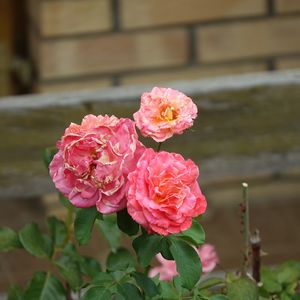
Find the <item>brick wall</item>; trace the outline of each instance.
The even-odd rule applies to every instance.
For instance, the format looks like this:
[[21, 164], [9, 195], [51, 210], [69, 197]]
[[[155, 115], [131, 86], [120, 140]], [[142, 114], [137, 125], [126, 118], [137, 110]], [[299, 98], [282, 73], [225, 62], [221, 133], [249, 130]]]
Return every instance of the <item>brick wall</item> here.
[[30, 21], [30, 41], [32, 61], [35, 69], [34, 90], [42, 92], [104, 87], [115, 85], [127, 85], [145, 83], [160, 85], [167, 81], [186, 80], [228, 74], [300, 67], [300, 0], [115, 0], [28, 0], [28, 13]]

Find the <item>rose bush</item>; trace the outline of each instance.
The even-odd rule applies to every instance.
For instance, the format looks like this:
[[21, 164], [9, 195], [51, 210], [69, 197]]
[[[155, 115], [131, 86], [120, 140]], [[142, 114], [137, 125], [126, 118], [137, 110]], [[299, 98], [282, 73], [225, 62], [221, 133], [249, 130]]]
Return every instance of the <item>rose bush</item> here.
[[[205, 234], [198, 217], [206, 211], [206, 199], [199, 186], [199, 169], [191, 159], [185, 159], [179, 154], [147, 149], [139, 142], [134, 122], [127, 118], [87, 115], [79, 125], [71, 123], [57, 144], [58, 152], [54, 153], [49, 149], [45, 152], [47, 165], [55, 186], [65, 197], [60, 194], [60, 200], [67, 210], [65, 221], [53, 217], [47, 218], [48, 234], [42, 233], [36, 223], [27, 224], [18, 232], [6, 227], [0, 228], [0, 251], [23, 249], [32, 255], [47, 261], [52, 266], [45, 272], [36, 272], [25, 289], [17, 285], [12, 287], [8, 294], [8, 300], [70, 300], [74, 299], [87, 300], [97, 299], [108, 300], [176, 300], [180, 299], [201, 300], [243, 300], [274, 299], [299, 300], [300, 266], [299, 262], [291, 262], [274, 269], [264, 269], [260, 275], [260, 241], [258, 232], [253, 240], [253, 279], [248, 273], [249, 249], [249, 226], [247, 184], [243, 184], [244, 201], [242, 205], [245, 245], [243, 268], [239, 275], [230, 274], [225, 278], [214, 278], [200, 279], [202, 272], [211, 272], [219, 261], [213, 245], [205, 244]], [[164, 88], [154, 88], [151, 92], [142, 94], [141, 109], [133, 115], [143, 135], [151, 137], [160, 143], [175, 134], [180, 134], [192, 125], [198, 109], [190, 98], [178, 91]], [[86, 244], [91, 238], [95, 223], [111, 247], [104, 269], [95, 258], [81, 255], [77, 247]], [[121, 232], [132, 237], [132, 252], [120, 246]], [[160, 266], [152, 267], [152, 260], [155, 256], [160, 262]], [[136, 257], [131, 256], [134, 249]]]

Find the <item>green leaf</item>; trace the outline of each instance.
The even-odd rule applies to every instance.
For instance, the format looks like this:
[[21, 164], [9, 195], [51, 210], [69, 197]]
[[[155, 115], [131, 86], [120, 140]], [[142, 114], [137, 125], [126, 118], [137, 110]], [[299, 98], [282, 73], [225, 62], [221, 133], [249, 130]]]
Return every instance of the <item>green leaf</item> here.
[[110, 273], [113, 277], [115, 282], [118, 282], [120, 284], [126, 282], [128, 280], [128, 276], [125, 276], [135, 271], [135, 268], [131, 267], [130, 267], [125, 271], [118, 270], [114, 271], [113, 271]]
[[161, 281], [159, 284], [162, 299], [167, 300], [176, 300], [180, 299], [178, 294], [174, 288], [171, 284], [167, 282]]
[[77, 252], [76, 248], [73, 244], [69, 243], [64, 248], [62, 252], [62, 255], [70, 258], [77, 263], [80, 269], [80, 272], [91, 277], [92, 277], [96, 276], [100, 271], [101, 273], [101, 266], [99, 262], [95, 259], [91, 257], [83, 256]]
[[143, 274], [138, 272], [134, 272], [136, 273], [133, 273], [133, 277], [134, 277], [139, 287], [144, 291], [145, 295], [151, 298], [159, 294], [159, 290], [155, 283], [150, 278]]
[[286, 284], [286, 289], [285, 289], [287, 293], [290, 293], [288, 294], [292, 295], [296, 293], [296, 290], [298, 286], [298, 281], [294, 281], [296, 282], [291, 283], [287, 285]]
[[240, 299], [247, 300], [257, 300], [259, 296], [258, 295], [258, 289], [256, 283], [250, 280], [250, 279], [243, 278], [239, 278], [227, 284], [227, 295], [230, 300], [242, 300]]
[[[217, 294], [219, 295], [215, 295], [209, 298], [209, 300], [229, 300], [229, 298], [221, 294]], [[242, 300], [241, 298], [240, 300]]]
[[55, 263], [58, 267], [62, 275], [67, 281], [72, 289], [75, 290], [79, 288], [83, 283], [81, 276], [81, 274], [79, 264], [73, 257], [65, 255], [62, 255]]
[[65, 196], [60, 193], [58, 194], [59, 198], [59, 201], [65, 208], [73, 211], [74, 209], [75, 211], [75, 206], [73, 206], [73, 205], [69, 200], [69, 199], [65, 197]]
[[161, 247], [160, 251], [163, 257], [168, 260], [174, 260], [174, 259], [171, 253], [169, 247], [170, 249], [171, 242], [168, 237], [163, 237], [161, 241]]
[[26, 224], [25, 226], [19, 233], [19, 237], [22, 244], [25, 249], [31, 254], [37, 257], [46, 258], [46, 257], [50, 257], [52, 252], [52, 246], [50, 238], [46, 236], [41, 233], [36, 223]]
[[219, 278], [209, 278], [209, 279], [202, 281], [198, 284], [198, 288], [199, 290], [206, 289], [222, 284], [225, 284], [225, 281], [223, 279]]
[[202, 272], [202, 267], [200, 259], [194, 248], [184, 241], [178, 240], [173, 240], [171, 245], [170, 250], [176, 262], [176, 268], [181, 278], [182, 283], [182, 287], [192, 290], [191, 289], [195, 286], [199, 280]]
[[80, 258], [79, 252], [78, 254], [76, 247], [75, 246], [75, 245], [70, 242], [63, 248], [62, 253], [63, 254], [67, 256], [71, 256], [75, 258]]
[[67, 238], [67, 228], [65, 223], [55, 217], [49, 217], [47, 220], [47, 222], [50, 234], [52, 240], [54, 245], [57, 247], [62, 247], [65, 242]]
[[97, 220], [96, 224], [97, 223], [101, 231], [108, 242], [110, 247], [111, 251], [115, 252], [118, 247], [119, 247], [120, 243], [120, 239], [121, 233], [117, 225], [117, 219], [115, 214], [113, 215], [103, 216], [103, 220]]
[[125, 299], [126, 300], [143, 300], [143, 298], [138, 288], [134, 285], [130, 283], [124, 283], [123, 285], [119, 286], [118, 287], [118, 291]]
[[145, 267], [149, 265], [152, 259], [156, 254], [160, 252], [161, 244], [162, 237], [158, 235], [152, 235], [144, 234], [140, 236], [133, 240], [132, 244], [137, 254], [142, 267]]
[[43, 153], [43, 157], [46, 168], [47, 167], [48, 169], [51, 162], [52, 161], [54, 156], [57, 152], [58, 151], [56, 147], [49, 147], [45, 149]]
[[101, 273], [101, 266], [99, 262], [95, 259], [90, 257], [81, 257], [80, 261], [79, 262], [80, 269], [82, 273], [91, 277], [92, 277], [96, 276], [100, 271]]
[[269, 293], [277, 293], [281, 292], [282, 289], [281, 284], [276, 281], [274, 281], [270, 279], [266, 279], [263, 283], [263, 289], [267, 291]]
[[277, 293], [281, 292], [282, 288], [281, 284], [279, 283], [277, 278], [277, 274], [276, 270], [264, 267], [261, 271], [261, 280], [263, 284], [262, 289], [269, 293]]
[[188, 229], [176, 235], [177, 236], [187, 241], [188, 242], [193, 244], [198, 247], [199, 245], [204, 243], [205, 241], [205, 233], [202, 227], [196, 219], [193, 219], [193, 221], [192, 226]]
[[284, 263], [283, 262], [283, 267], [288, 267], [293, 269], [297, 271], [300, 278], [300, 261], [288, 261]]
[[92, 283], [94, 285], [98, 286], [107, 287], [113, 284], [114, 280], [114, 279], [111, 274], [106, 273], [102, 272], [100, 272], [93, 278]]
[[183, 290], [182, 284], [180, 276], [176, 275], [178, 276], [174, 276], [172, 282], [173, 280], [173, 285], [179, 294], [182, 294]]
[[91, 257], [83, 256], [78, 253], [75, 246], [72, 244], [67, 244], [64, 248], [62, 253], [65, 256], [71, 257], [73, 259], [79, 264], [80, 270], [82, 273], [91, 277], [92, 277], [96, 276], [100, 271], [101, 273], [101, 266], [99, 262], [95, 259]]
[[96, 207], [89, 207], [91, 208], [86, 208], [78, 209], [76, 216], [74, 225], [75, 235], [76, 239], [79, 244], [79, 245], [83, 245], [87, 243], [91, 238], [92, 231], [94, 223], [99, 212], [96, 209]]
[[300, 294], [296, 294], [292, 296], [292, 300], [300, 300]]
[[80, 299], [81, 300], [111, 300], [111, 293], [107, 288], [96, 286], [98, 287], [92, 287], [88, 289]]
[[25, 293], [24, 300], [65, 300], [66, 298], [66, 293], [63, 286], [57, 278], [53, 275], [49, 273], [41, 272], [37, 272], [39, 273], [35, 273]]
[[135, 261], [133, 257], [127, 249], [123, 248], [119, 248], [116, 252], [116, 253], [111, 252], [108, 257], [107, 260], [107, 269], [110, 271], [116, 271], [118, 270], [123, 271], [130, 267], [135, 267]]
[[23, 291], [21, 287], [17, 285], [12, 285], [14, 286], [11, 286], [8, 292], [7, 300], [24, 300], [24, 295]]
[[285, 267], [282, 271], [281, 269], [277, 276], [278, 282], [282, 284], [287, 284], [291, 283], [296, 282], [299, 276], [297, 270], [294, 269], [289, 267]]
[[284, 292], [282, 294], [281, 292], [280, 299], [281, 300], [291, 300], [292, 296], [291, 298], [291, 295], [287, 294], [289, 293]]
[[7, 251], [13, 250], [18, 248], [22, 248], [22, 244], [20, 243], [18, 235], [15, 231], [10, 228], [6, 227], [1, 227], [0, 230], [0, 251], [6, 252]]
[[126, 208], [124, 210], [117, 212], [117, 223], [120, 230], [130, 236], [135, 235], [138, 233], [139, 229], [139, 224], [134, 221], [128, 213]]

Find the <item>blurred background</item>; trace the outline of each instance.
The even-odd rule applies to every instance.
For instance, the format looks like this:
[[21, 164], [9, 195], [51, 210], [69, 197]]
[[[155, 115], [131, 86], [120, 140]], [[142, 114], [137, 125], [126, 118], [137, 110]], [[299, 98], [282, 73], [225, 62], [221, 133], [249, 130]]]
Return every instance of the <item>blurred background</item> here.
[[167, 0], [163, 1], [157, 0], [26, 0], [0, 0], [0, 96], [30, 92], [50, 92], [77, 89], [87, 89], [145, 83], [154, 84], [184, 79], [189, 80], [228, 74], [297, 68], [300, 66], [299, 17], [300, 7], [299, 0]]
[[[138, 108], [140, 85], [177, 87], [176, 82], [198, 82], [197, 80], [210, 78], [216, 86], [215, 90], [189, 93], [188, 86], [184, 92], [193, 97], [199, 108], [200, 114], [192, 130], [165, 143], [163, 149], [184, 153], [185, 158], [193, 158], [200, 166], [200, 184], [208, 199], [209, 208], [202, 222], [207, 234], [207, 241], [215, 245], [221, 259], [221, 269], [238, 268], [242, 260], [242, 239], [240, 228], [239, 204], [241, 200], [241, 182], [248, 181], [250, 186], [251, 220], [252, 229], [260, 228], [263, 250], [269, 254], [262, 259], [267, 264], [275, 264], [288, 259], [300, 259], [300, 237], [298, 232], [300, 224], [300, 101], [299, 69], [298, 80], [279, 85], [253, 86], [249, 88], [221, 91], [213, 77], [262, 72], [270, 72], [270, 76], [277, 71], [297, 72], [300, 67], [300, 0], [294, 0], [96, 0], [0, 0], [0, 97], [0, 219], [0, 226], [10, 226], [19, 231], [27, 222], [37, 222], [45, 229], [44, 217], [52, 214], [63, 217], [64, 212], [57, 200], [57, 195], [42, 161], [42, 152], [45, 147], [54, 145], [70, 122], [79, 122], [86, 113], [105, 114], [130, 117]], [[42, 267], [35, 259], [18, 251], [0, 255], [0, 292], [5, 291], [12, 282], [25, 283], [34, 271]], [[94, 242], [84, 250], [103, 260], [108, 250], [96, 231]], [[131, 101], [105, 101], [117, 85], [119, 96], [131, 87], [134, 92]], [[72, 99], [77, 92], [80, 98], [77, 105], [55, 105], [61, 100]], [[22, 101], [47, 103], [51, 106], [38, 105], [34, 108], [22, 108]], [[40, 96], [17, 96], [34, 93]], [[81, 94], [79, 90], [86, 90], [88, 94]], [[16, 101], [21, 109], [14, 109]], [[153, 145], [149, 140], [145, 140], [146, 145]], [[234, 84], [238, 77], [231, 77]]]

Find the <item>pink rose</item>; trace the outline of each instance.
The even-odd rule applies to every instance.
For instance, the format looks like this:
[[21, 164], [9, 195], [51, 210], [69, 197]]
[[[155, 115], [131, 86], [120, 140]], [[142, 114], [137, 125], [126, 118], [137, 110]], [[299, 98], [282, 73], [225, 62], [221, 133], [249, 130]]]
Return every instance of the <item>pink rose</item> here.
[[192, 160], [185, 160], [181, 155], [162, 151], [158, 153], [151, 149], [146, 149], [137, 164], [136, 168], [128, 177], [127, 210], [133, 219], [147, 229], [149, 233], [156, 233], [164, 235], [174, 234], [187, 229], [192, 225], [192, 218], [205, 212], [207, 206], [205, 197], [202, 193], [198, 184], [197, 180], [199, 173], [198, 169]]
[[176, 269], [176, 262], [173, 260], [169, 260], [165, 259], [160, 253], [156, 255], [156, 258], [160, 264], [159, 266], [154, 267], [149, 270], [148, 276], [151, 278], [155, 277], [158, 273], [159, 275], [160, 280], [167, 281], [171, 281], [178, 273]]
[[[160, 264], [159, 266], [154, 267], [150, 269], [149, 273], [149, 277], [155, 277], [158, 273], [160, 276], [160, 280], [170, 281], [178, 274], [176, 270], [176, 262], [172, 260], [165, 260], [161, 254], [157, 254], [156, 257]], [[216, 266], [219, 261], [219, 259], [214, 247], [209, 244], [205, 244], [196, 249], [202, 263], [202, 267], [203, 273], [208, 273], [212, 271]]]
[[204, 273], [208, 273], [212, 271], [216, 266], [219, 262], [219, 259], [216, 251], [213, 245], [209, 244], [204, 244], [196, 250], [201, 260], [202, 264], [202, 269]]
[[51, 176], [57, 189], [69, 199], [72, 204], [78, 207], [89, 207], [95, 205], [100, 212], [106, 214], [121, 210], [126, 207], [126, 191], [127, 176], [135, 167], [136, 163], [144, 148], [138, 140], [133, 121], [129, 119], [119, 119], [114, 116], [101, 116], [87, 115], [82, 121], [81, 125], [71, 123], [60, 140], [57, 144], [59, 151], [54, 157], [49, 167]]
[[170, 88], [162, 88], [154, 87], [151, 92], [144, 93], [141, 98], [141, 106], [138, 112], [133, 115], [136, 122], [136, 125], [144, 136], [149, 136], [158, 142], [162, 142], [176, 134], [182, 134], [184, 130], [192, 126], [193, 125], [193, 121], [197, 116], [197, 107], [189, 97], [178, 91]]

